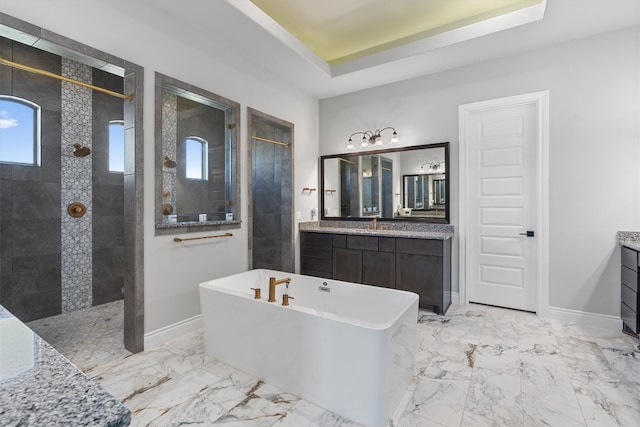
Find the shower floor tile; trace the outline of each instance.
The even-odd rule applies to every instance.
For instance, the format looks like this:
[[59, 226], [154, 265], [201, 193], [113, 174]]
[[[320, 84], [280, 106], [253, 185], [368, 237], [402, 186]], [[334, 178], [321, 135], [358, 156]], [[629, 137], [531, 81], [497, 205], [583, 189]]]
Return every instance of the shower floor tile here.
[[124, 329], [123, 317], [124, 311], [124, 301], [120, 300], [81, 310], [32, 321], [27, 324], [30, 328], [84, 372], [85, 372], [112, 360], [120, 360], [132, 353], [124, 349], [123, 333]]

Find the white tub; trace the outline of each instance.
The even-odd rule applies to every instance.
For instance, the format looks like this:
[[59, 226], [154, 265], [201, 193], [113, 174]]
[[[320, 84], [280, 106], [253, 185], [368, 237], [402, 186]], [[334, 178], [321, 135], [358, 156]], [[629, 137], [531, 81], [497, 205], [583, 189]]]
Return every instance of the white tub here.
[[[370, 427], [386, 426], [402, 401], [411, 380], [416, 347], [418, 296], [413, 293], [267, 270], [254, 270], [200, 284], [200, 298], [206, 354], [215, 358], [354, 421]], [[277, 303], [267, 303], [269, 279], [272, 275], [277, 278], [292, 277], [288, 294], [294, 298], [287, 307], [281, 305], [283, 293], [287, 292], [284, 284], [277, 286]], [[251, 287], [262, 289], [262, 300], [254, 300]], [[318, 289], [325, 282], [331, 292], [323, 292]]]

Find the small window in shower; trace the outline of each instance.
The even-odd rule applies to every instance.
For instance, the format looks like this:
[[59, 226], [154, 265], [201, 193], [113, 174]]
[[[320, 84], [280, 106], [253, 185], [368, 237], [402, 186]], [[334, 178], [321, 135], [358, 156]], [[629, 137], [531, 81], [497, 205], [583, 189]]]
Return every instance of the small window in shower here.
[[109, 172], [124, 172], [124, 122], [120, 120], [109, 121]]
[[201, 138], [193, 136], [186, 138], [185, 142], [186, 148], [186, 178], [190, 179], [206, 181], [207, 180], [208, 160], [208, 142]]
[[0, 163], [14, 164], [32, 166], [41, 166], [41, 130], [41, 110], [40, 106], [25, 99], [6, 95], [0, 95]]

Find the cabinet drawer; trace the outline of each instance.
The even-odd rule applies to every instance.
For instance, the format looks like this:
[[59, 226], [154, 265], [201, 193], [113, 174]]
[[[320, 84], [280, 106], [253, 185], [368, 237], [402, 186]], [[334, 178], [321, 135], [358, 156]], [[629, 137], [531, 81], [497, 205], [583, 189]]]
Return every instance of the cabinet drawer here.
[[330, 248], [332, 244], [332, 235], [330, 234], [319, 233], [307, 232], [301, 232], [301, 245], [326, 247]]
[[624, 285], [621, 285], [621, 301], [631, 309], [637, 313], [637, 292], [631, 289]]
[[623, 303], [621, 303], [621, 316], [624, 323], [629, 329], [635, 333], [638, 333], [637, 326], [637, 313], [631, 309]]
[[636, 292], [638, 291], [638, 273], [625, 266], [621, 266], [621, 280], [623, 284], [627, 286], [632, 290]]
[[362, 250], [378, 251], [378, 237], [370, 236], [347, 235], [347, 248], [351, 249]]
[[378, 247], [379, 252], [386, 252], [395, 253], [396, 251], [396, 245], [395, 238], [382, 237], [378, 237]]
[[621, 255], [622, 265], [627, 267], [634, 271], [638, 272], [638, 253], [635, 251], [626, 247], [622, 246], [621, 249]]
[[420, 255], [443, 256], [443, 240], [414, 239], [404, 238], [396, 238], [396, 253], [413, 254]]
[[333, 247], [342, 248], [346, 248], [347, 246], [347, 237], [346, 235], [334, 234], [332, 238], [332, 245]]

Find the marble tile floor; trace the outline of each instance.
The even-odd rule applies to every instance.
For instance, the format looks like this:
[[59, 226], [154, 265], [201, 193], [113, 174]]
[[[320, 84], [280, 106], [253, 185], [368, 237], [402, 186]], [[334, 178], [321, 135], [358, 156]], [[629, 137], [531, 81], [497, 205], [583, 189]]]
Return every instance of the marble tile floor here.
[[[418, 349], [412, 386], [413, 395], [398, 425], [402, 427], [431, 426], [640, 426], [640, 352], [637, 347], [638, 340], [622, 333], [539, 318], [532, 314], [472, 304], [465, 306], [453, 306], [444, 317], [421, 311], [418, 322]], [[132, 410], [132, 426], [171, 426], [186, 425], [219, 426], [353, 426], [357, 424], [204, 355], [201, 330], [196, 330], [153, 349], [100, 364], [89, 363], [83, 370]]]

